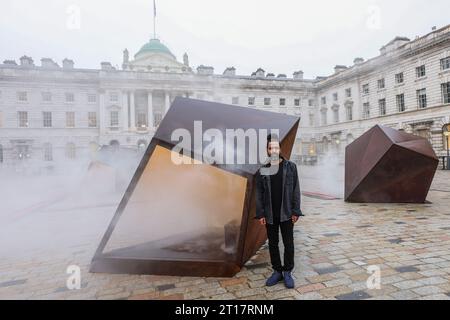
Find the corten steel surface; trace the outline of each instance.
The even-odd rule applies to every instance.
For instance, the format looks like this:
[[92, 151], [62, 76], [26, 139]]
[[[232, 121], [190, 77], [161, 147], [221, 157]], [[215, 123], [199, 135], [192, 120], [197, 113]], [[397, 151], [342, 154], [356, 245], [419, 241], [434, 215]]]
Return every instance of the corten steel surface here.
[[[298, 117], [223, 104], [185, 98], [176, 98], [159, 126], [140, 163], [92, 260], [90, 271], [94, 272], [165, 275], [230, 277], [235, 275], [266, 241], [266, 229], [255, 219], [255, 175], [262, 164], [248, 164], [250, 147], [244, 148], [246, 164], [196, 164], [175, 166], [170, 159], [175, 142], [171, 140], [172, 131], [184, 127], [194, 140], [194, 121], [202, 121], [202, 133], [209, 129], [217, 129], [222, 133], [225, 145], [225, 129], [267, 129], [278, 129], [284, 156], [289, 159], [299, 123]], [[193, 142], [183, 159], [191, 159], [202, 153], [202, 149], [196, 149]], [[266, 135], [258, 142], [266, 145]]]
[[439, 161], [431, 145], [427, 139], [383, 126], [377, 125], [346, 147], [345, 172], [345, 200], [349, 202], [368, 203], [424, 203], [438, 165]]

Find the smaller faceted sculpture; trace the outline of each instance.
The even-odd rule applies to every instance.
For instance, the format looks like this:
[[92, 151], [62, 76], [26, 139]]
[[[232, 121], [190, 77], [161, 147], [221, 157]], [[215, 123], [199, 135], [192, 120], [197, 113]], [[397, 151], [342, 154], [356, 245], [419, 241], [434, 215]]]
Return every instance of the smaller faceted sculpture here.
[[377, 125], [346, 147], [345, 172], [345, 201], [363, 203], [424, 203], [437, 168], [439, 161], [429, 141], [425, 138], [406, 133], [384, 126]]

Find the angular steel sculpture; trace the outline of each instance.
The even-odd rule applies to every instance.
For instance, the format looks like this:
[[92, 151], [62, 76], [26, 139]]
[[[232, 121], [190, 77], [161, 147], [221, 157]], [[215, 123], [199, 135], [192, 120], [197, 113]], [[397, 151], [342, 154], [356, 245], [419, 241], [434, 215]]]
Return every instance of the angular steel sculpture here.
[[346, 147], [345, 172], [345, 200], [349, 202], [368, 203], [424, 203], [438, 165], [439, 161], [431, 145], [427, 139], [383, 126], [377, 125]]
[[[298, 117], [235, 106], [185, 98], [176, 98], [158, 128], [141, 161], [92, 260], [90, 272], [195, 276], [217, 276], [232, 277], [251, 258], [266, 240], [266, 231], [255, 218], [255, 175], [262, 164], [250, 164], [251, 148], [244, 148], [246, 162], [242, 164], [199, 163], [175, 165], [171, 157], [179, 154], [171, 149], [178, 143], [172, 140], [172, 133], [177, 129], [182, 129], [191, 134], [193, 141], [196, 129], [194, 121], [202, 121], [202, 130], [215, 129], [223, 134], [225, 145], [226, 129], [249, 129], [278, 129], [284, 156], [289, 158], [294, 143], [299, 122]], [[192, 141], [187, 148], [188, 154], [183, 154], [181, 159], [193, 161], [203, 151], [204, 145], [199, 150]], [[266, 134], [262, 142], [265, 148]]]

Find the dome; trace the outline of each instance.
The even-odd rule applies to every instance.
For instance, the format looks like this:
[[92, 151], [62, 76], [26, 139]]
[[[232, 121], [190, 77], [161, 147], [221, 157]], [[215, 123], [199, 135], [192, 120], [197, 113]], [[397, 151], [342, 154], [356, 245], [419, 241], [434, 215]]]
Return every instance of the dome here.
[[165, 45], [161, 43], [159, 39], [153, 38], [154, 39], [150, 39], [147, 43], [142, 46], [138, 53], [135, 54], [135, 58], [140, 55], [146, 53], [153, 52], [157, 52], [167, 54], [171, 56], [171, 57], [175, 59], [175, 57], [172, 53]]

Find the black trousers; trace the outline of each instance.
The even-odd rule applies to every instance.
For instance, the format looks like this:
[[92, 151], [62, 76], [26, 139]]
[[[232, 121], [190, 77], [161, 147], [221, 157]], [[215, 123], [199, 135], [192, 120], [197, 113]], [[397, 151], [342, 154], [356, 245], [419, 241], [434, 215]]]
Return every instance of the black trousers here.
[[[292, 271], [294, 267], [294, 239], [293, 234], [294, 224], [291, 220], [284, 222], [274, 221], [274, 225], [266, 224], [267, 235], [269, 242], [269, 249], [272, 266], [274, 270], [279, 272], [286, 271]], [[279, 230], [281, 229], [282, 238], [284, 246], [284, 266], [282, 266], [280, 257], [279, 242]]]

